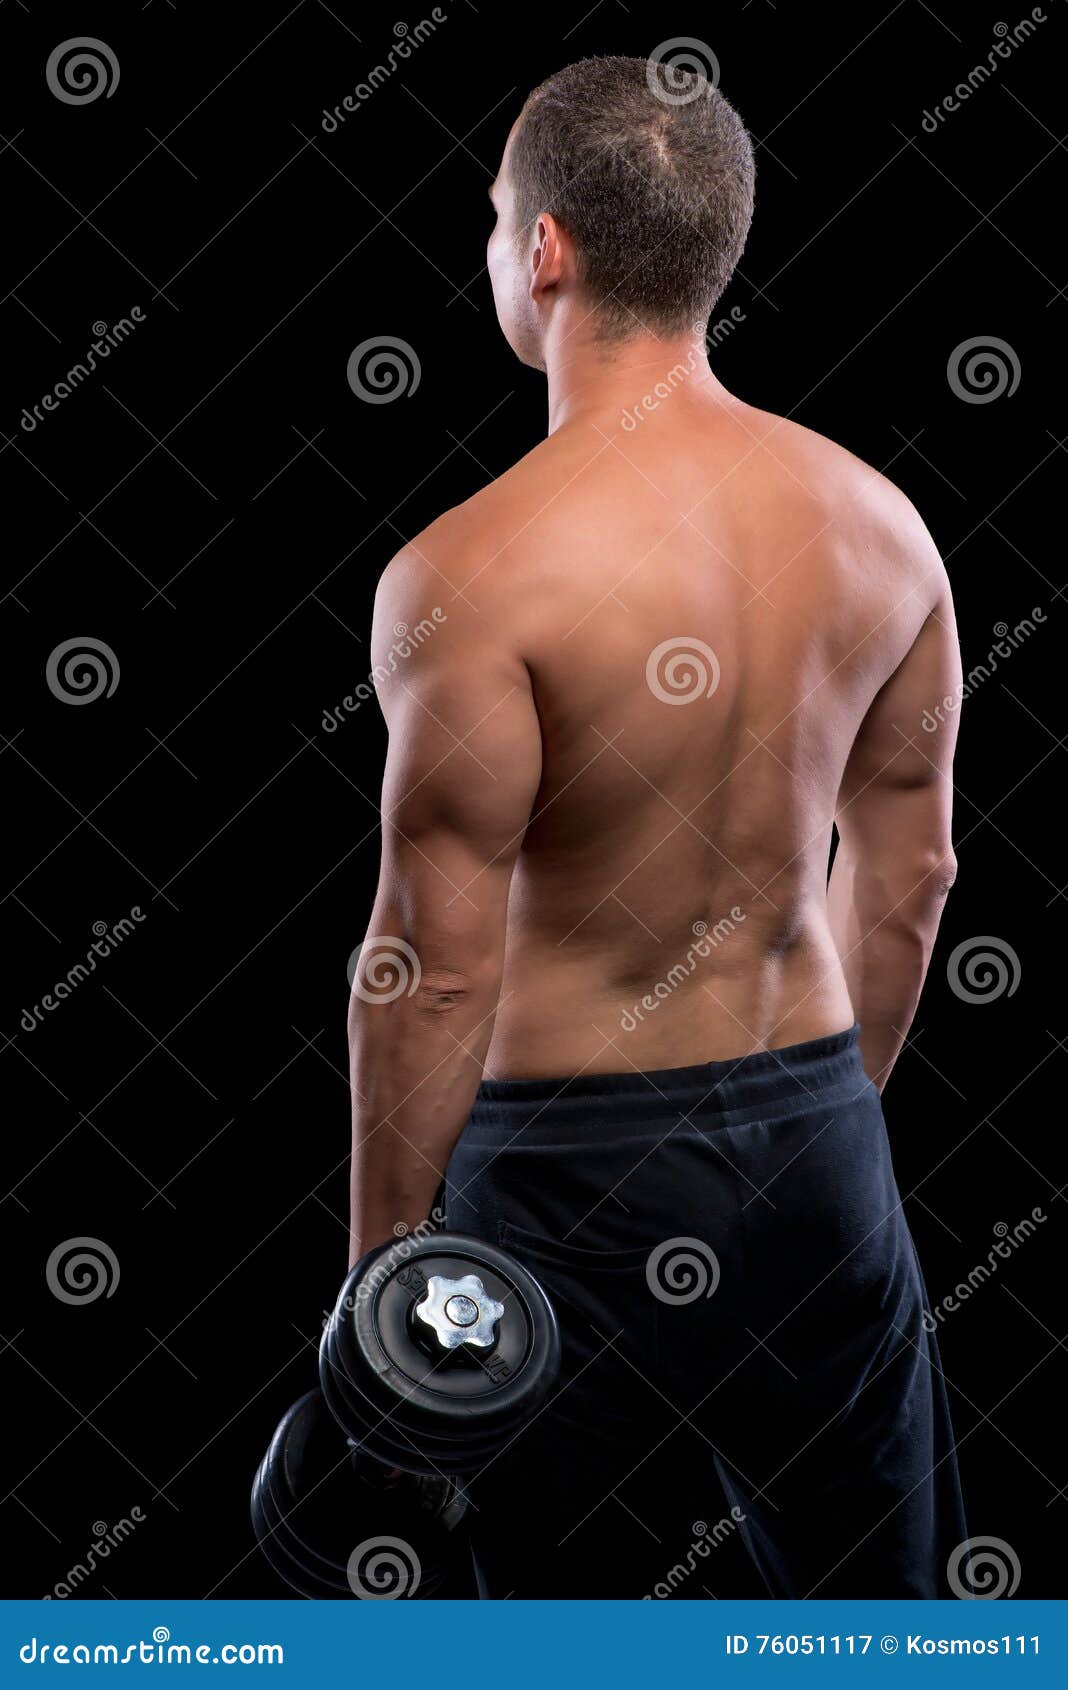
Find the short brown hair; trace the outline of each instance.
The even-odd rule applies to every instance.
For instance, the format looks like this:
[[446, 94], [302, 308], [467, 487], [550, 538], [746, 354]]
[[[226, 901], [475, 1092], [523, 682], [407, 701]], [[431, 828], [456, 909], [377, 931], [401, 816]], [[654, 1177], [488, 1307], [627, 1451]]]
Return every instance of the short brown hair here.
[[600, 337], [618, 341], [643, 330], [663, 337], [704, 322], [725, 289], [743, 249], [752, 214], [755, 166], [751, 141], [737, 113], [715, 86], [698, 74], [637, 58], [615, 56], [580, 60], [550, 77], [528, 96], [513, 141], [509, 159], [518, 219], [524, 235], [539, 214], [550, 211], [576, 243], [581, 279], [595, 309]]

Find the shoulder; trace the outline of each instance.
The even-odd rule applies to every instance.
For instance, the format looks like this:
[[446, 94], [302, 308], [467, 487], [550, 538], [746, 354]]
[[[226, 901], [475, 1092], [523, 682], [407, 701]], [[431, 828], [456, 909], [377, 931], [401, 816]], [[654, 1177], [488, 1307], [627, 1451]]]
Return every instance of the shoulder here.
[[538, 478], [529, 463], [539, 455], [537, 449], [495, 481], [447, 511], [405, 543], [386, 566], [376, 590], [372, 638], [376, 685], [381, 699], [391, 690], [389, 677], [402, 670], [405, 681], [436, 676], [443, 685], [470, 688], [488, 680], [523, 689], [530, 687], [524, 658], [525, 632], [537, 600], [530, 563], [545, 535], [535, 529]]
[[912, 501], [888, 476], [830, 438], [789, 419], [756, 412], [761, 421], [762, 445], [780, 460], [787, 485], [793, 480], [798, 498], [810, 500], [813, 519], [839, 550], [844, 565], [864, 564], [891, 583], [898, 582], [904, 591], [915, 590], [933, 606], [946, 590], [946, 575], [936, 543]]
[[553, 509], [566, 478], [551, 440], [542, 442], [498, 478], [446, 512], [407, 542], [390, 561], [381, 577], [376, 597], [376, 616], [405, 615], [422, 607], [424, 614], [432, 613], [434, 605], [450, 615], [465, 608], [470, 615], [492, 612], [498, 624], [504, 612], [523, 596], [522, 568], [545, 542], [546, 531], [565, 517]]

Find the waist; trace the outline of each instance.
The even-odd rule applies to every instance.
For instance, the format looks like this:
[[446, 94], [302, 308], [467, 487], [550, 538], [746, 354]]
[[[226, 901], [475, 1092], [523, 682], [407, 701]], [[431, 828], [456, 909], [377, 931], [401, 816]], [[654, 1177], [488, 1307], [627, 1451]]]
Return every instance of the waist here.
[[524, 1144], [559, 1144], [571, 1137], [581, 1143], [655, 1135], [682, 1118], [695, 1118], [704, 1132], [773, 1114], [857, 1095], [868, 1086], [858, 1047], [859, 1027], [855, 1024], [838, 1032], [737, 1057], [662, 1069], [580, 1073], [572, 1076], [484, 1080], [479, 1088], [464, 1135], [509, 1136], [521, 1131]]
[[621, 1071], [674, 1071], [705, 1058], [735, 1062], [755, 1046], [791, 1048], [835, 1033], [853, 1022], [854, 1013], [840, 961], [828, 934], [825, 941], [805, 941], [782, 955], [752, 946], [737, 950], [729, 963], [717, 955], [684, 957], [653, 979], [652, 972], [621, 977], [610, 955], [546, 956], [542, 948], [529, 946], [509, 959], [485, 1066], [488, 1076], [512, 1079], [583, 1075], [608, 1076]]

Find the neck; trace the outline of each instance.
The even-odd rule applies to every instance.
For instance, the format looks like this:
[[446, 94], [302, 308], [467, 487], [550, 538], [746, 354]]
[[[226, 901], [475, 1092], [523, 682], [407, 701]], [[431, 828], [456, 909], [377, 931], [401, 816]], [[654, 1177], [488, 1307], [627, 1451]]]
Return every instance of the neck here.
[[730, 396], [709, 367], [704, 333], [700, 330], [662, 339], [642, 332], [621, 343], [606, 343], [595, 340], [592, 319], [588, 314], [575, 324], [555, 321], [548, 326], [543, 351], [548, 384], [549, 434], [579, 417], [605, 411], [628, 412], [670, 377], [672, 391], [682, 386], [722, 403]]

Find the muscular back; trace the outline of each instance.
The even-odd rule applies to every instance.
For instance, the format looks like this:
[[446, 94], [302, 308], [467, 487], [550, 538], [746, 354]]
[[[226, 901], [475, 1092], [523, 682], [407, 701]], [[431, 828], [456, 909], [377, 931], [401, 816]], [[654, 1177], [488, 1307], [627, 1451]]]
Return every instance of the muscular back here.
[[[440, 941], [420, 965], [447, 998], [470, 911], [507, 900], [503, 959], [471, 957], [471, 968], [501, 966], [501, 991], [485, 1072], [505, 1077], [675, 1066], [798, 1041], [849, 1026], [854, 1011], [828, 914], [827, 877], [835, 816], [877, 819], [879, 794], [923, 790], [933, 777], [920, 719], [945, 690], [949, 607], [945, 578], [931, 541], [907, 501], [878, 474], [823, 438], [715, 392], [684, 387], [629, 427], [607, 412], [566, 423], [501, 479], [431, 528], [387, 570], [378, 606], [376, 644], [380, 655], [398, 618], [413, 623], [437, 605], [445, 620], [380, 687], [391, 735], [380, 917], [428, 931], [426, 901], [438, 900]], [[434, 857], [418, 912], [389, 909], [389, 853], [400, 863], [416, 851]]]

